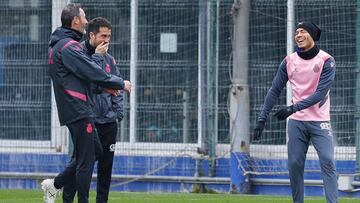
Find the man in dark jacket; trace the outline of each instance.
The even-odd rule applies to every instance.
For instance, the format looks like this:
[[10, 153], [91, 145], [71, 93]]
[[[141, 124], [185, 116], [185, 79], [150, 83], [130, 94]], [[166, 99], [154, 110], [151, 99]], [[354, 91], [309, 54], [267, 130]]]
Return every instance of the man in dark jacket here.
[[[95, 117], [95, 124], [103, 149], [103, 155], [98, 159], [97, 182], [97, 186], [96, 203], [108, 203], [109, 188], [110, 188], [113, 160], [115, 149], [116, 138], [118, 130], [118, 121], [120, 122], [124, 116], [123, 108], [124, 104], [123, 91], [118, 95], [111, 94], [104, 90], [101, 94], [94, 94], [93, 98]], [[107, 19], [99, 17], [89, 21], [87, 29], [88, 40], [82, 43], [85, 51], [90, 56], [95, 53], [95, 48], [101, 44], [109, 44], [111, 33], [111, 24]], [[120, 73], [116, 65], [116, 61], [110, 54], [106, 53], [104, 56], [104, 60], [97, 62], [107, 73], [119, 76], [120, 78]]]
[[[84, 32], [87, 22], [83, 9], [77, 4], [68, 4], [63, 10], [61, 16], [62, 27], [57, 28], [52, 34], [50, 38], [49, 51], [49, 70], [53, 85], [58, 111], [59, 120], [61, 125], [66, 125], [70, 131], [72, 140], [74, 144], [74, 151], [69, 165], [54, 179], [46, 179], [41, 184], [45, 194], [43, 199], [47, 203], [54, 203], [60, 189], [68, 184], [74, 185], [78, 194], [78, 203], [89, 203], [89, 191], [95, 159], [95, 148], [98, 147], [98, 151], [101, 151], [101, 145], [96, 146], [97, 134], [94, 129], [93, 114], [91, 102], [91, 93], [90, 84], [94, 83], [102, 87], [110, 89], [122, 89], [128, 92], [131, 90], [131, 83], [121, 78], [107, 73], [93, 61], [102, 59], [109, 45], [103, 44], [97, 48], [97, 53], [90, 58], [83, 50], [80, 41]], [[72, 200], [68, 200], [64, 199], [64, 202], [72, 202]]]
[[[107, 89], [104, 91], [96, 85], [93, 85], [93, 89], [94, 93], [92, 98], [94, 105], [93, 109], [95, 114], [95, 124], [103, 150], [102, 156], [98, 157], [97, 184], [97, 188], [96, 203], [108, 203], [108, 198], [111, 179], [112, 169], [118, 125], [117, 122], [122, 120], [124, 116], [123, 113], [123, 109], [124, 101], [122, 93], [112, 92]], [[88, 23], [86, 32], [89, 39], [81, 43], [84, 51], [90, 58], [96, 53], [96, 48], [105, 44], [109, 45], [111, 33], [111, 24], [106, 18], [98, 17], [92, 20]], [[120, 73], [116, 66], [116, 61], [111, 55], [105, 52], [102, 58], [95, 58], [95, 62], [107, 73], [120, 76]], [[76, 192], [75, 187], [69, 188], [64, 186], [64, 196], [69, 200], [74, 198]]]

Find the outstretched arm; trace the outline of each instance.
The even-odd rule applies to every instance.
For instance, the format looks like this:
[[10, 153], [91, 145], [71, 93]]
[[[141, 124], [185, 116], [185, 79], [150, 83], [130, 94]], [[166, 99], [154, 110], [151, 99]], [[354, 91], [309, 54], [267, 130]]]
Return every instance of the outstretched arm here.
[[267, 94], [265, 98], [264, 105], [257, 122], [256, 127], [255, 127], [253, 136], [254, 140], [259, 140], [261, 136], [265, 126], [266, 119], [281, 93], [282, 90], [285, 86], [288, 80], [286, 65], [286, 60], [284, 59], [281, 63], [278, 69], [277, 73], [272, 82], [272, 85]]
[[284, 59], [281, 63], [278, 69], [277, 73], [272, 82], [272, 85], [267, 94], [265, 98], [264, 105], [259, 117], [258, 120], [266, 121], [267, 117], [275, 104], [280, 95], [282, 90], [286, 85], [288, 78], [286, 66], [286, 60]]

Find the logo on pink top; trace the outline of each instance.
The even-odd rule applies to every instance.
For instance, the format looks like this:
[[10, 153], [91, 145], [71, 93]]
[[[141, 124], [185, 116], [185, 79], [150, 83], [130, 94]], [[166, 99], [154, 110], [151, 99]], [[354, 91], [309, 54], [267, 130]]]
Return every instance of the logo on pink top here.
[[317, 73], [318, 72], [320, 71], [320, 67], [316, 64], [313, 69], [313, 71]]

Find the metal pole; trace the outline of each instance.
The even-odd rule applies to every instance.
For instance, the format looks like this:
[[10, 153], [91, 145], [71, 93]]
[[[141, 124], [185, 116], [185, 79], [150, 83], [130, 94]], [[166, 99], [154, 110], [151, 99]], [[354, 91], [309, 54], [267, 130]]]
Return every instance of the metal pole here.
[[198, 146], [201, 151], [204, 151], [206, 146], [205, 145], [206, 113], [206, 69], [206, 42], [207, 8], [207, 0], [199, 0], [199, 23], [198, 46]]
[[[294, 0], [288, 0], [287, 3], [287, 48], [287, 55], [288, 55], [294, 52], [294, 31], [295, 27], [294, 26], [295, 22], [294, 18]], [[292, 95], [291, 87], [289, 82], [288, 81], [286, 88], [286, 101], [287, 105], [291, 105]], [[286, 137], [286, 144], [288, 140], [288, 134]], [[288, 131], [287, 128], [287, 124], [286, 126], [286, 135]]]
[[136, 0], [131, 0], [131, 12], [130, 16], [131, 24], [131, 34], [130, 38], [131, 38], [130, 44], [131, 43], [130, 47], [131, 51], [130, 56], [130, 80], [132, 83], [132, 89], [130, 95], [130, 143], [133, 143], [137, 141], [136, 128], [136, 118], [137, 98], [136, 100], [137, 93], [136, 89], [137, 85], [137, 69], [138, 41], [138, 1]]
[[[359, 174], [360, 172], [360, 110], [360, 60], [360, 0], [358, 0], [357, 3], [357, 11], [356, 32], [356, 43], [357, 67], [356, 88], [356, 115], [355, 113], [356, 121], [355, 144], [356, 150], [356, 169], [355, 173]], [[359, 175], [358, 177], [357, 175], [356, 180], [360, 180], [360, 179]]]
[[207, 104], [208, 109], [207, 120], [207, 130], [208, 139], [207, 139], [210, 161], [210, 167], [209, 176], [215, 176], [216, 160], [217, 131], [217, 107], [218, 99], [217, 76], [218, 78], [217, 70], [218, 66], [217, 61], [218, 56], [217, 49], [218, 44], [217, 40], [218, 18], [218, 7], [217, 0], [210, 0], [208, 3], [208, 10], [209, 8], [208, 17], [208, 39], [207, 68]]
[[288, 0], [287, 3], [287, 48], [287, 55], [288, 55], [294, 52], [294, 33], [295, 25], [294, 27], [295, 22], [294, 17], [294, 0]]
[[[235, 0], [232, 8], [233, 22], [233, 40], [232, 44], [233, 48], [233, 58], [232, 85], [229, 96], [230, 98], [230, 110], [229, 112], [230, 116], [231, 156], [230, 160], [231, 172], [231, 191], [237, 193], [248, 193], [250, 189], [249, 178], [239, 166], [240, 164], [245, 165], [248, 161], [246, 157], [249, 157], [249, 150], [250, 134], [249, 130], [250, 120], [250, 106], [248, 78], [248, 71], [249, 61], [248, 57], [249, 37], [249, 26], [250, 0]], [[240, 162], [237, 157], [244, 157]]]
[[183, 94], [183, 143], [188, 143], [189, 141], [189, 118], [188, 114], [189, 110], [189, 96], [188, 92], [184, 91]]
[[250, 126], [250, 108], [248, 78], [248, 51], [249, 41], [248, 43], [249, 35], [249, 16], [250, 4], [249, 0], [234, 0], [233, 21], [234, 21], [233, 42], [233, 58], [232, 87], [230, 91], [230, 119], [231, 151], [234, 152], [248, 152], [248, 148], [250, 139], [249, 124]]
[[[63, 152], [66, 150], [66, 146], [70, 144], [71, 143], [67, 143], [67, 139], [69, 141], [67, 138], [67, 131], [66, 127], [61, 127], [60, 124], [58, 116], [58, 112], [57, 108], [54, 93], [53, 86], [51, 83], [51, 147], [55, 147], [55, 148], [57, 152]], [[62, 10], [69, 2], [70, 1], [64, 0], [53, 0], [52, 3], [52, 30], [53, 32], [56, 28], [61, 26], [61, 18], [60, 18]]]

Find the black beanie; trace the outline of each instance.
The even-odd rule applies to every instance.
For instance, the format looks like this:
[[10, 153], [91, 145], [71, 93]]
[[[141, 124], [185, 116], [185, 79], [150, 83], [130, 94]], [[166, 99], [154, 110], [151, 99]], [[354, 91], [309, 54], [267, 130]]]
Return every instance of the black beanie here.
[[298, 23], [295, 30], [299, 29], [297, 28], [302, 28], [306, 30], [310, 35], [313, 39], [314, 41], [318, 41], [320, 39], [321, 31], [319, 27], [315, 24], [311, 22], [305, 21], [303, 21]]

